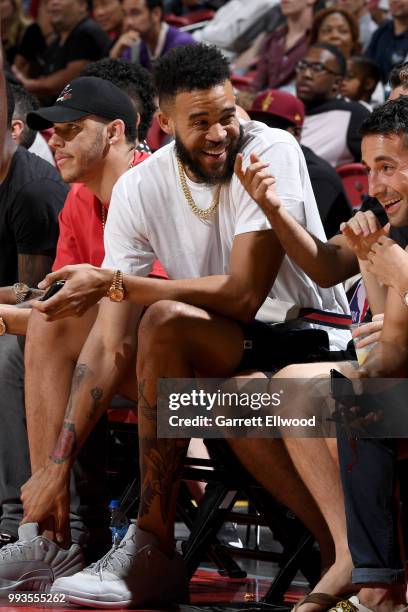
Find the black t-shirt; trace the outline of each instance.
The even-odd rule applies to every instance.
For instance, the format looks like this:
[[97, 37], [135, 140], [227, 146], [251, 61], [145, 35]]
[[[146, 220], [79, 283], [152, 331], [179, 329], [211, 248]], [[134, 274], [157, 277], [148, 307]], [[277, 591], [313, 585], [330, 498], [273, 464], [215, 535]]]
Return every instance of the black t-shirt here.
[[[388, 218], [386, 213], [384, 209], [376, 198], [371, 198], [367, 195], [364, 199], [360, 209], [363, 213], [364, 212], [371, 209], [383, 227], [388, 223]], [[395, 227], [391, 225], [389, 236], [391, 238], [404, 249], [408, 244], [408, 226], [404, 227]]]
[[0, 185], [0, 286], [10, 285], [18, 281], [18, 254], [31, 254], [48, 253], [54, 255], [58, 237], [58, 215], [64, 203], [69, 188], [62, 180], [56, 169], [52, 165], [21, 147], [18, 147], [13, 157], [7, 177]]
[[391, 226], [389, 237], [393, 239], [400, 246], [405, 249], [407, 247], [408, 243], [408, 227], [393, 227]]
[[[372, 210], [377, 217], [380, 222], [382, 226], [386, 225], [389, 221], [384, 209], [381, 205], [376, 198], [366, 196], [363, 201], [363, 203], [360, 210], [364, 212], [368, 210]], [[404, 227], [396, 227], [391, 225], [389, 237], [399, 244], [404, 249], [408, 244], [408, 226]]]
[[70, 33], [65, 41], [61, 46], [58, 38], [47, 48], [43, 56], [44, 62], [44, 74], [48, 75], [65, 68], [71, 62], [81, 60], [96, 61], [108, 55], [110, 43], [109, 38], [99, 25], [90, 18], [84, 18]]
[[388, 218], [386, 214], [384, 209], [376, 198], [368, 196], [364, 196], [362, 204], [358, 211], [365, 212], [371, 210], [376, 216], [382, 227], [388, 223]]
[[327, 162], [316, 154], [308, 147], [302, 146], [303, 151], [321, 219], [328, 239], [335, 235], [338, 231], [341, 223], [349, 220], [352, 214], [352, 210], [346, 195], [340, 178], [334, 168]]
[[39, 25], [34, 22], [27, 27], [18, 48], [17, 53], [29, 62], [30, 66], [30, 77], [33, 77], [37, 76], [44, 71], [44, 66], [43, 55], [47, 47], [45, 38]]

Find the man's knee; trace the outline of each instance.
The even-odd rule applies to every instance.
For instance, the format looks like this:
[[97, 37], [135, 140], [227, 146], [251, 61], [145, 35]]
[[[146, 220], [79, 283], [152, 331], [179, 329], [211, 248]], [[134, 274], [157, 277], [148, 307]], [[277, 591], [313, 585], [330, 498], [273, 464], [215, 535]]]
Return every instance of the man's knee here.
[[155, 303], [149, 307], [143, 316], [139, 327], [138, 344], [138, 351], [142, 350], [147, 347], [151, 348], [157, 345], [157, 343], [163, 344], [170, 341], [173, 341], [175, 337], [181, 339], [186, 318], [192, 315], [190, 306], [181, 302], [166, 300], [162, 300]]
[[81, 318], [68, 317], [51, 322], [46, 320], [43, 314], [33, 308], [30, 316], [27, 330], [25, 360], [26, 368], [28, 368], [33, 361], [37, 363], [39, 354], [41, 350], [48, 356], [52, 351], [57, 350], [59, 355], [76, 360], [89, 333], [95, 320], [97, 313], [97, 307], [89, 309]]

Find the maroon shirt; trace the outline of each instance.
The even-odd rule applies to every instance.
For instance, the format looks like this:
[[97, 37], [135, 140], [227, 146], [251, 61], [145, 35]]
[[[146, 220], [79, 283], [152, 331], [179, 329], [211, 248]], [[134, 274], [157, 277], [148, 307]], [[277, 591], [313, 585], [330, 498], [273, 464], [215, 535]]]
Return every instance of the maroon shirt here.
[[287, 25], [282, 25], [272, 32], [266, 39], [261, 50], [253, 86], [256, 91], [260, 91], [269, 88], [277, 88], [290, 82], [295, 77], [295, 68], [298, 61], [304, 57], [307, 47], [307, 32], [299, 39], [291, 49], [285, 51], [285, 40], [288, 30]]

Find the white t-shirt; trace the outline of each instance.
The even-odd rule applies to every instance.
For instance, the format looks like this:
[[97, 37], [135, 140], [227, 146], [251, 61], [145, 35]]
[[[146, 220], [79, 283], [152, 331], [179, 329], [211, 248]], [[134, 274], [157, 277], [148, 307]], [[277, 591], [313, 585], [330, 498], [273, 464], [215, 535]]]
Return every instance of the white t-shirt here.
[[[184, 196], [179, 179], [174, 142], [158, 151], [148, 159], [120, 177], [113, 190], [105, 233], [105, 257], [103, 267], [121, 269], [125, 274], [145, 276], [149, 273], [154, 259], [158, 258], [172, 279], [183, 279], [228, 273], [230, 255], [234, 237], [242, 233], [264, 230], [271, 227], [263, 212], [246, 192], [235, 175], [229, 183], [221, 188], [219, 208], [209, 220], [202, 220], [192, 212]], [[244, 124], [244, 166], [248, 161], [250, 152], [256, 152], [262, 160], [270, 162], [270, 168], [277, 180], [277, 191], [285, 207], [300, 223], [321, 240], [326, 240], [302, 152], [296, 140], [288, 132], [269, 128], [262, 123], [251, 121]], [[342, 286], [322, 290], [297, 266], [285, 256], [269, 296], [304, 307], [311, 307], [338, 313], [348, 312], [348, 305]], [[212, 202], [216, 188], [186, 179], [196, 206], [207, 208]], [[331, 348], [335, 350], [344, 349], [351, 336], [348, 331], [324, 328], [329, 331]]]
[[29, 152], [33, 153], [37, 155], [54, 166], [56, 165], [52, 152], [45, 139], [38, 131], [35, 138], [33, 143], [29, 149], [28, 148]]

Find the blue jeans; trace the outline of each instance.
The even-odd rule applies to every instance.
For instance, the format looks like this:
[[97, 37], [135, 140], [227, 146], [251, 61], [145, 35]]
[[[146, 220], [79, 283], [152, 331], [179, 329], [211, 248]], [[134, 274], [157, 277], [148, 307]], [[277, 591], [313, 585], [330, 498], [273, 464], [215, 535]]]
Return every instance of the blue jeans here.
[[397, 476], [397, 440], [387, 439], [357, 439], [352, 445], [347, 437], [342, 426], [337, 425], [337, 436], [342, 484], [344, 491], [348, 541], [354, 567], [352, 574], [352, 583], [365, 585], [376, 584], [390, 585], [405, 582], [405, 578], [399, 540], [399, 504], [395, 495]]

